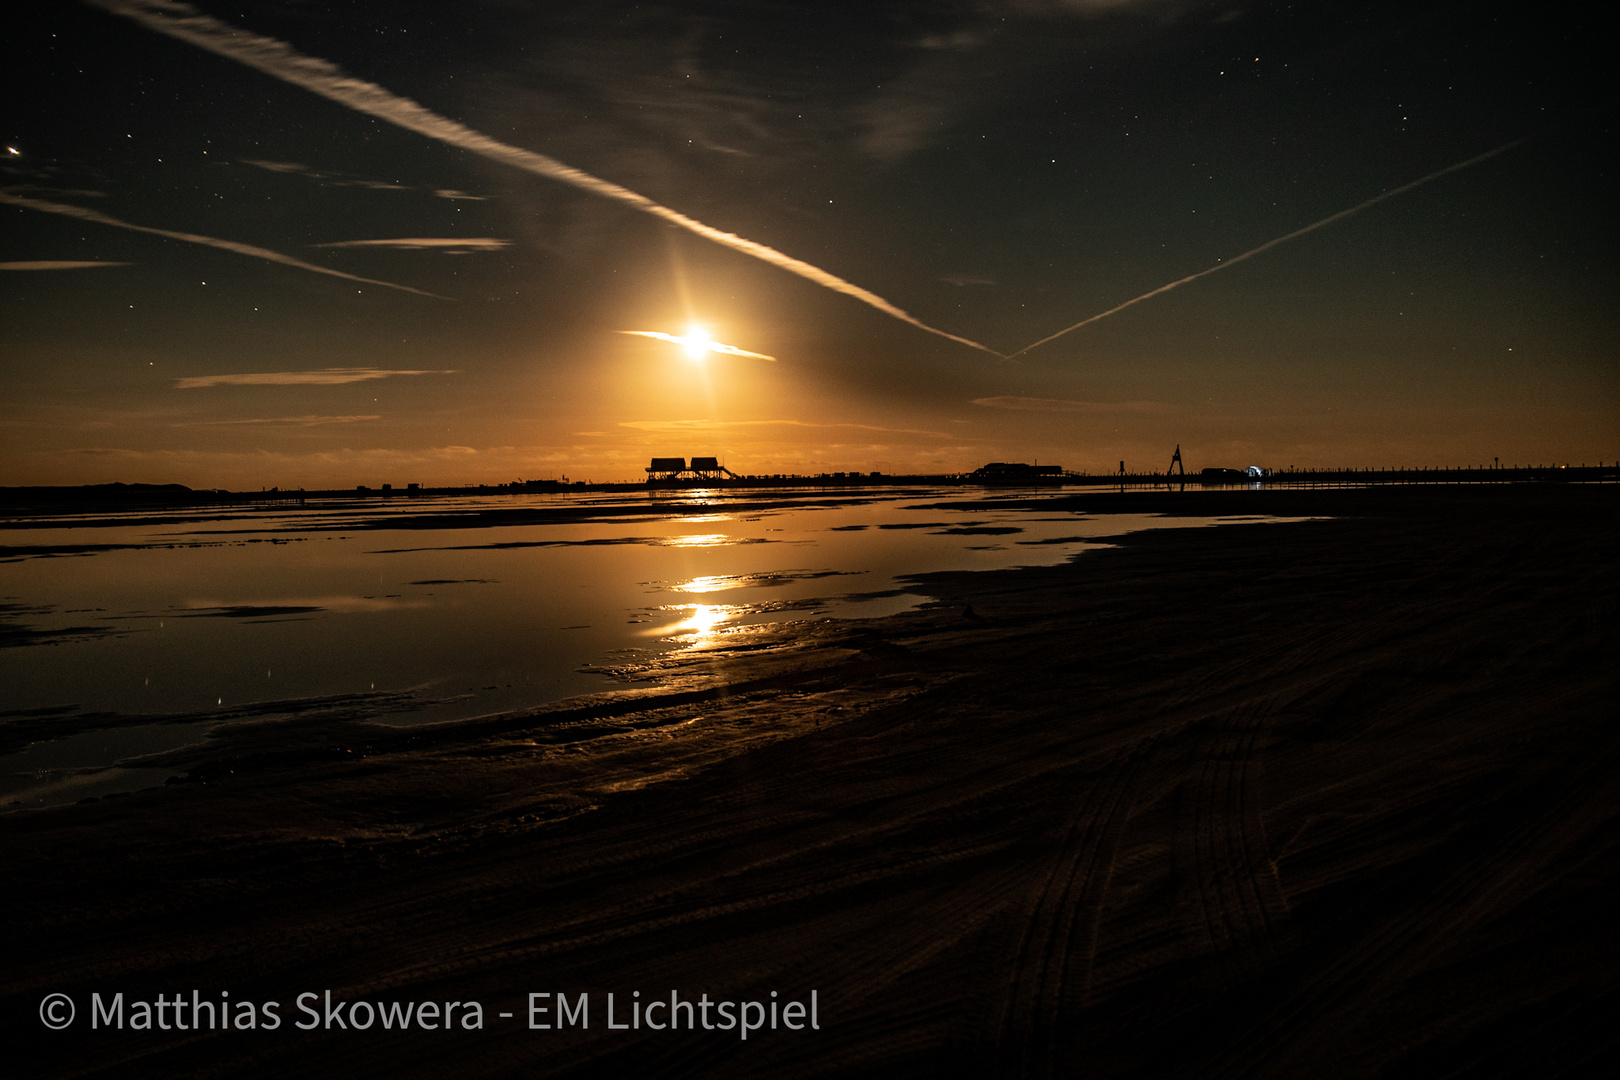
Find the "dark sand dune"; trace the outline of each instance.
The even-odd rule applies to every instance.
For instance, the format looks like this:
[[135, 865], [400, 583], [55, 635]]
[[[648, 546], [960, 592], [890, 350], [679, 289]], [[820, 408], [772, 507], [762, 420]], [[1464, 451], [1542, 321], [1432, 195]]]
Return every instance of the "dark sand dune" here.
[[[1590, 1075], [1614, 1054], [1620, 970], [1613, 907], [1620, 877], [1620, 743], [1616, 671], [1616, 487], [1239, 494], [1242, 513], [1342, 514], [1336, 521], [1145, 533], [1059, 568], [931, 579], [938, 609], [874, 623], [805, 625], [751, 635], [673, 663], [646, 696], [404, 733], [351, 724], [277, 729], [222, 742], [186, 783], [114, 800], [0, 818], [7, 916], [5, 1020], [24, 1073], [72, 1075], [954, 1075], [1282, 1077]], [[737, 1033], [606, 1030], [605, 1002], [669, 996], [819, 1001], [820, 1030]], [[282, 1003], [276, 1032], [89, 1032], [89, 993], [149, 999], [191, 992]], [[337, 999], [482, 1001], [483, 1031], [296, 1031], [296, 995], [330, 988]], [[589, 1030], [528, 1031], [523, 1011], [528, 991], [592, 993]], [[38, 1001], [54, 990], [75, 998], [80, 1020], [62, 1034], [41, 1028]], [[1095, 509], [1150, 508], [1165, 495], [1092, 499]], [[1179, 502], [1191, 513], [1229, 512], [1211, 496]]]

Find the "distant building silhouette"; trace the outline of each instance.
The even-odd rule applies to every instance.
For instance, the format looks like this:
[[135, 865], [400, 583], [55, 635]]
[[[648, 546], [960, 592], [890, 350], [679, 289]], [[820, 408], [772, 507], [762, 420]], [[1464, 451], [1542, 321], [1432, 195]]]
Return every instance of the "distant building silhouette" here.
[[998, 484], [1025, 484], [1056, 480], [1062, 478], [1062, 467], [1057, 465], [1044, 466], [1021, 463], [991, 462], [969, 474], [970, 479], [983, 483]]
[[648, 482], [674, 480], [687, 469], [684, 457], [654, 457], [646, 471], [648, 475]]
[[717, 457], [692, 457], [689, 467], [683, 457], [654, 457], [646, 470], [648, 485], [681, 486], [720, 482], [729, 479], [737, 479], [736, 475], [720, 463]]

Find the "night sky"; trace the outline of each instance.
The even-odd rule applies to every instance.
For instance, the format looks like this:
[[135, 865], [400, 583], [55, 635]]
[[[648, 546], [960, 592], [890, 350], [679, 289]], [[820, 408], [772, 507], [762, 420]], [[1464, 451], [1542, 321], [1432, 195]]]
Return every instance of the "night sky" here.
[[[1179, 443], [1190, 468], [1594, 463], [1620, 457], [1613, 93], [1596, 17], [1508, 4], [1150, 0], [995, 0], [895, 3], [206, 2], [107, 0], [39, 5], [9, 27], [0, 198], [0, 484], [169, 483], [231, 488], [490, 483], [526, 478], [637, 480], [651, 455], [718, 455], [737, 472], [958, 471], [998, 459], [1161, 471]], [[1422, 178], [1505, 146], [1505, 150], [1015, 356], [1047, 335]], [[637, 331], [685, 337], [693, 325], [743, 353], [703, 353]], [[369, 97], [371, 114], [295, 83], [300, 77]], [[781, 253], [764, 258], [697, 234], [704, 226]]]

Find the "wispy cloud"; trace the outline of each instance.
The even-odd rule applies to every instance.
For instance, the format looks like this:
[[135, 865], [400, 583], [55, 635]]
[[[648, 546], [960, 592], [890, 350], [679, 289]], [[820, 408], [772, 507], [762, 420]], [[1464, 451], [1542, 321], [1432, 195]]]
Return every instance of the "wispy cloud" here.
[[308, 167], [300, 163], [279, 162], [260, 159], [241, 159], [243, 163], [269, 171], [285, 174], [321, 175], [313, 172]]
[[1161, 411], [1168, 407], [1163, 403], [1147, 401], [1108, 403], [1061, 399], [1007, 396], [974, 399], [971, 403], [978, 406], [1024, 412], [1081, 413], [1135, 413]]
[[310, 246], [328, 248], [386, 248], [400, 250], [442, 250], [449, 254], [460, 254], [478, 251], [497, 251], [511, 245], [512, 241], [506, 239], [490, 238], [396, 238], [346, 241], [315, 244]]
[[65, 188], [35, 184], [14, 184], [7, 186], [5, 190], [17, 194], [38, 193], [60, 197], [91, 198], [106, 198], [108, 193], [96, 190]]
[[359, 187], [368, 189], [403, 192], [408, 191], [426, 191], [437, 197], [455, 200], [486, 201], [489, 197], [471, 194], [448, 188], [420, 188], [397, 181], [386, 181], [354, 176], [332, 171], [316, 169], [301, 163], [247, 158], [238, 159], [241, 163], [279, 174], [302, 176], [326, 187]]
[[176, 427], [259, 425], [278, 425], [311, 427], [379, 420], [380, 415], [359, 415], [337, 416], [307, 415], [298, 417], [258, 418], [185, 422], [170, 425]]
[[361, 187], [365, 189], [401, 192], [415, 190], [414, 186], [395, 181], [388, 181], [348, 176], [316, 170], [299, 163], [282, 162], [260, 159], [245, 159], [238, 159], [243, 163], [273, 172], [294, 175], [300, 175], [316, 181], [323, 186], [336, 187]]
[[902, 434], [947, 437], [944, 433], [918, 429], [905, 429], [850, 423], [834, 423], [826, 424], [777, 419], [739, 421], [675, 420], [622, 421], [617, 426], [641, 431], [658, 432], [699, 432], [725, 428], [776, 427], [783, 426], [810, 429], [846, 429], [891, 434]]
[[974, 286], [992, 286], [996, 284], [995, 280], [985, 276], [966, 274], [943, 275], [940, 280], [959, 287]]
[[517, 447], [478, 449], [456, 445], [409, 448], [320, 447], [315, 439], [292, 440], [297, 449], [278, 449], [277, 439], [231, 440], [232, 449], [145, 449], [105, 444], [21, 451], [15, 456], [16, 483], [77, 484], [86, 482], [85, 468], [96, 481], [177, 482], [197, 488], [233, 487], [257, 491], [261, 485], [277, 484], [284, 490], [294, 487], [350, 487], [356, 483], [393, 482], [397, 488], [408, 479], [429, 485], [466, 483], [534, 474], [539, 467], [561, 467], [572, 471], [579, 454], [573, 447]]
[[679, 345], [695, 356], [700, 356], [706, 352], [715, 352], [730, 355], [774, 361], [776, 357], [761, 353], [749, 351], [736, 346], [716, 342], [704, 336], [691, 335], [683, 336], [672, 335], [664, 332], [630, 330], [619, 332], [628, 335], [646, 337]]
[[360, 112], [493, 160], [622, 203], [718, 244], [736, 250], [857, 300], [926, 332], [999, 356], [984, 345], [926, 324], [881, 297], [813, 265], [769, 247], [705, 224], [628, 189], [540, 154], [506, 144], [371, 83], [351, 76], [330, 62], [300, 53], [283, 41], [247, 32], [173, 0], [89, 0], [94, 6], [131, 19], [148, 28], [241, 63]]
[[316, 273], [361, 283], [378, 285], [418, 295], [442, 299], [449, 298], [395, 283], [362, 277], [308, 263], [272, 250], [228, 240], [134, 224], [87, 208], [18, 196], [7, 192], [0, 192], [0, 204], [14, 205], [40, 211], [228, 251]]
[[917, 47], [932, 50], [958, 50], [965, 51], [974, 49], [983, 43], [985, 35], [969, 30], [959, 30], [946, 34], [927, 34], [916, 41]]
[[989, 6], [989, 10], [1003, 10], [1011, 14], [1045, 17], [1068, 15], [1096, 15], [1128, 7], [1171, 7], [1176, 6], [1163, 0], [997, 0]]
[[934, 70], [940, 64], [927, 66], [902, 78], [898, 86], [888, 88], [859, 110], [857, 118], [864, 131], [859, 140], [860, 149], [884, 164], [897, 164], [926, 145], [948, 126], [951, 118], [953, 98], [945, 88], [947, 74]]
[[44, 260], [37, 261], [22, 261], [0, 262], [0, 270], [23, 271], [35, 271], [128, 266], [133, 264], [126, 262], [101, 261]]
[[445, 370], [393, 370], [369, 368], [330, 368], [322, 370], [263, 373], [205, 375], [178, 378], [175, 389], [201, 388], [222, 385], [334, 385], [404, 376], [457, 373], [455, 369]]

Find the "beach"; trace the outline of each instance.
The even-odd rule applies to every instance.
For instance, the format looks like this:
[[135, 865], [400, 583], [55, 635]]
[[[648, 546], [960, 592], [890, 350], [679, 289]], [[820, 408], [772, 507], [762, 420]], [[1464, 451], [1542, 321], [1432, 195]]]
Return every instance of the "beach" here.
[[[9, 942], [4, 1007], [23, 1075], [826, 1075], [1190, 1076], [1583, 1075], [1612, 1048], [1618, 953], [1609, 907], [1620, 880], [1620, 730], [1615, 727], [1618, 486], [1536, 484], [1334, 490], [1114, 492], [1073, 495], [1092, 513], [1254, 514], [1319, 520], [1132, 533], [1057, 566], [924, 576], [911, 584], [934, 604], [884, 619], [796, 621], [746, 627], [660, 660], [624, 690], [468, 720], [403, 728], [331, 717], [242, 729], [186, 761], [178, 783], [0, 818]], [[425, 1003], [434, 1026], [382, 1027], [384, 1003]], [[135, 1003], [177, 999], [169, 1029], [135, 1030]], [[53, 1031], [40, 1012], [47, 994], [66, 994], [75, 1020]], [[706, 997], [762, 1024], [722, 1028], [720, 1011], [676, 1008]], [[95, 1011], [122, 993], [122, 1028]]]

